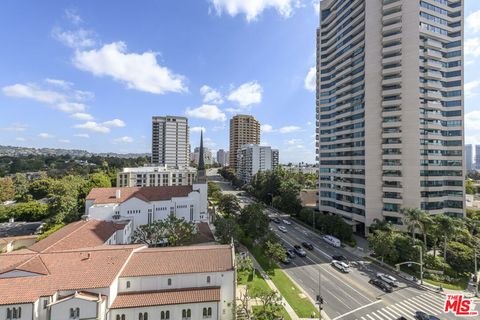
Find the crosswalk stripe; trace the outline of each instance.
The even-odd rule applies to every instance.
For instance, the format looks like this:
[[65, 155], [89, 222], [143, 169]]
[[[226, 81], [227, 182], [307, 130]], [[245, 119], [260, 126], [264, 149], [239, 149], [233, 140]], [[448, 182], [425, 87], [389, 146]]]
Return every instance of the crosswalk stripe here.
[[[386, 313], [384, 309], [379, 310], [375, 311], [377, 312], [385, 318], [388, 319], [392, 319], [391, 316]], [[395, 319], [394, 317], [393, 320]]]
[[421, 295], [417, 296], [417, 298], [430, 304], [434, 304], [439, 307], [443, 309], [444, 304], [445, 302], [444, 298], [437, 296], [429, 295], [429, 294], [427, 295]]
[[392, 314], [397, 317], [401, 316], [402, 315], [399, 311], [395, 310], [389, 306], [389, 307], [384, 308], [389, 311]]
[[407, 314], [413, 313], [417, 310], [414, 310], [411, 308], [407, 306], [403, 303], [399, 303], [395, 305], [397, 308]]
[[365, 317], [361, 317], [361, 320], [366, 320], [366, 318]]
[[377, 320], [371, 316], [369, 314], [365, 315], [371, 320]]
[[413, 313], [414, 313], [418, 310], [404, 301], [400, 303], [397, 305], [401, 305], [404, 308], [411, 311]]
[[410, 302], [411, 304], [415, 305], [421, 309], [424, 309], [431, 313], [435, 314], [439, 314], [440, 312], [440, 310], [434, 306], [430, 305], [427, 305], [427, 304], [417, 300], [412, 299]]
[[382, 311], [384, 312], [394, 319], [398, 318], [395, 316], [396, 315], [392, 313], [388, 310], [386, 309], [388, 308], [383, 308]]
[[[401, 310], [397, 305], [391, 305], [390, 307], [395, 310], [397, 310], [398, 314], [405, 316], [408, 314], [410, 314], [410, 311]], [[410, 319], [412, 318], [408, 317], [406, 318], [410, 318]]]
[[375, 313], [379, 310], [377, 310], [370, 313], [370, 314], [374, 316], [380, 320], [384, 320], [384, 319]]
[[418, 296], [417, 299], [418, 302], [423, 303], [426, 305], [430, 306], [435, 309], [438, 310], [443, 310], [444, 304], [444, 302], [429, 300], [428, 299], [424, 297]]

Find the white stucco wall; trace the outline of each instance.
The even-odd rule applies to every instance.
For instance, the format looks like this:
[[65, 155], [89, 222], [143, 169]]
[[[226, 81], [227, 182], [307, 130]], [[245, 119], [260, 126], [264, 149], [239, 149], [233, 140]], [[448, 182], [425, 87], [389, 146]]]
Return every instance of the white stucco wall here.
[[[207, 303], [202, 303], [183, 305], [176, 305], [160, 306], [136, 308], [116, 309], [111, 309], [109, 315], [110, 315], [109, 320], [116, 320], [116, 316], [124, 314], [128, 320], [133, 319], [139, 319], [139, 313], [148, 312], [148, 319], [160, 319], [161, 311], [170, 311], [170, 320], [177, 320], [182, 319], [182, 309], [191, 309], [191, 320], [206, 319], [227, 319], [225, 320], [232, 319], [222, 316], [217, 302], [209, 302]], [[212, 318], [203, 318], [203, 308], [208, 308], [208, 307], [212, 308]]]
[[33, 312], [34, 306], [33, 302], [28, 304], [22, 304], [4, 305], [0, 305], [0, 319], [7, 319], [7, 309], [10, 308], [10, 309], [17, 308], [21, 308], [21, 317], [16, 319], [25, 320], [35, 319], [33, 317]]

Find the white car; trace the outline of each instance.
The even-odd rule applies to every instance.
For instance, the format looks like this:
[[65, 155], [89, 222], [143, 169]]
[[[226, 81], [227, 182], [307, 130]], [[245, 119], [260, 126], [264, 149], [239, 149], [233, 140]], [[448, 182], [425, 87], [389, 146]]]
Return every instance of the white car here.
[[398, 287], [399, 285], [399, 283], [396, 278], [390, 275], [385, 274], [381, 273], [377, 273], [377, 278], [381, 279], [382, 280], [390, 285], [394, 287]]
[[323, 240], [329, 244], [335, 247], [340, 247], [341, 245], [341, 241], [335, 237], [330, 235], [325, 235], [324, 237], [323, 235]]
[[291, 225], [291, 222], [288, 220], [283, 219], [282, 222], [287, 225]]
[[286, 233], [288, 232], [286, 228], [283, 226], [278, 226], [278, 228], [281, 232]]
[[340, 261], [334, 260], [331, 262], [332, 266], [336, 268], [342, 272], [347, 273], [349, 272], [349, 267], [347, 263]]

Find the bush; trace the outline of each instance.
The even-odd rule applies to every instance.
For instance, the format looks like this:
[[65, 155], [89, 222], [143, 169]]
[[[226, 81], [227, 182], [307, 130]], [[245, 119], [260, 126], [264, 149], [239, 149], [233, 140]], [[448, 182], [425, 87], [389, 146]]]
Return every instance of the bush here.
[[51, 225], [49, 226], [45, 226], [44, 229], [46, 229], [36, 240], [36, 242], [38, 242], [44, 239], [53, 233], [57, 231], [62, 228], [65, 224], [64, 223], [60, 223], [60, 224]]

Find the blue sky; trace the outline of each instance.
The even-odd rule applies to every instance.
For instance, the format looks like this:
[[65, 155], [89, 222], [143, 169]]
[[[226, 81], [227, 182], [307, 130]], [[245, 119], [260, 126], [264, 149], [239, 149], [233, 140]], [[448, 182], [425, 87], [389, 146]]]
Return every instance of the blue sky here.
[[[253, 114], [262, 124], [262, 143], [280, 149], [281, 162], [314, 161], [315, 101], [314, 87], [315, 35], [318, 24], [317, 0], [225, 0], [63, 1], [6, 0], [0, 2], [0, 40], [3, 45], [0, 54], [0, 144], [40, 147], [78, 148], [96, 152], [150, 152], [151, 115], [188, 115], [190, 124], [192, 148], [198, 145], [199, 131], [204, 127], [207, 146], [215, 150], [221, 148], [228, 149], [228, 120], [236, 113]], [[480, 54], [480, 1], [467, 0], [465, 13], [467, 17], [466, 30], [466, 106], [467, 142], [480, 143], [480, 112], [475, 104], [480, 92], [480, 65], [477, 61]]]

